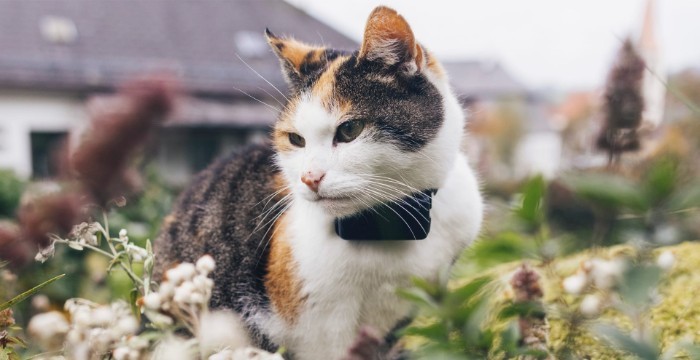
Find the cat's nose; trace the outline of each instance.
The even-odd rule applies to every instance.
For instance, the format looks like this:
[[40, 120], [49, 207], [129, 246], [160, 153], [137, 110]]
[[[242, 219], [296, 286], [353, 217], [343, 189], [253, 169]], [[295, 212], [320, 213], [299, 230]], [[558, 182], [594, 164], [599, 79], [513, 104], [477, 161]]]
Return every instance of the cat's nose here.
[[320, 183], [323, 179], [325, 175], [325, 172], [313, 171], [305, 171], [301, 177], [301, 181], [305, 184], [314, 192], [318, 192], [318, 190]]

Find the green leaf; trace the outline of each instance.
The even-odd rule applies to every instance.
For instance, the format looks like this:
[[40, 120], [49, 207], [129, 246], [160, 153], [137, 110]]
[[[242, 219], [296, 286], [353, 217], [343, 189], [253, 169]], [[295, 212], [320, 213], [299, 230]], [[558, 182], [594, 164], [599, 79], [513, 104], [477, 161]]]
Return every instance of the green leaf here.
[[484, 295], [483, 292], [486, 286], [491, 283], [492, 279], [487, 276], [482, 276], [476, 278], [461, 286], [455, 289], [447, 294], [447, 303], [454, 304], [460, 304], [464, 303], [468, 301]]
[[634, 183], [622, 177], [608, 174], [592, 173], [582, 174], [570, 175], [563, 178], [565, 184], [571, 188], [580, 197], [601, 206], [612, 208], [628, 208], [634, 210], [641, 211], [646, 209], [648, 205], [644, 192]]
[[138, 289], [135, 288], [131, 290], [129, 295], [130, 299], [130, 305], [132, 312], [137, 319], [140, 319], [140, 310], [136, 303], [140, 294], [138, 290]]
[[645, 191], [649, 199], [654, 203], [658, 203], [670, 197], [673, 192], [678, 180], [678, 162], [670, 158], [662, 158], [654, 163], [647, 172], [645, 176]]
[[66, 274], [61, 274], [50, 279], [18, 295], [12, 299], [0, 305], [0, 311], [4, 310], [11, 307], [29, 297], [37, 292], [42, 288], [64, 277]]
[[629, 353], [643, 360], [657, 360], [659, 355], [659, 351], [654, 345], [637, 341], [616, 327], [611, 325], [601, 324], [596, 324], [591, 327], [592, 333], [601, 337], [613, 347], [621, 351]]
[[625, 271], [624, 278], [620, 286], [620, 294], [624, 302], [637, 306], [645, 305], [650, 299], [650, 295], [653, 289], [657, 286], [663, 271], [657, 266], [653, 265], [637, 265], [631, 267]]
[[546, 185], [543, 176], [537, 176], [532, 178], [524, 185], [522, 193], [522, 200], [521, 205], [517, 208], [515, 210], [516, 215], [527, 224], [534, 227], [540, 225], [544, 217], [542, 209]]
[[413, 287], [415, 288], [401, 289], [397, 290], [398, 295], [403, 298], [410, 301], [416, 305], [430, 309], [437, 309], [438, 305], [434, 301], [432, 297], [425, 291], [419, 288]]
[[695, 207], [700, 207], [700, 182], [694, 182], [684, 186], [678, 190], [674, 192], [672, 196], [668, 200], [668, 206], [669, 210], [674, 211], [684, 210]]
[[431, 340], [438, 341], [446, 341], [448, 337], [448, 334], [444, 326], [441, 322], [436, 322], [430, 325], [422, 326], [411, 326], [401, 331], [401, 335], [418, 336], [423, 337]]
[[541, 302], [533, 301], [528, 301], [526, 302], [514, 302], [505, 306], [499, 311], [498, 316], [499, 319], [506, 320], [515, 317], [544, 318], [546, 314], [545, 310]]
[[426, 280], [426, 279], [418, 277], [413, 277], [412, 282], [414, 286], [424, 291], [432, 297], [436, 297], [439, 295], [440, 291], [439, 287], [435, 284]]
[[524, 258], [533, 257], [536, 253], [534, 242], [522, 235], [515, 232], [502, 232], [492, 238], [477, 240], [467, 251], [467, 256], [469, 260], [484, 268], [507, 262], [519, 260]]
[[27, 348], [28, 346], [27, 342], [20, 338], [15, 336], [11, 336], [13, 337], [9, 337], [8, 340], [13, 343], [18, 345], [23, 348]]
[[484, 346], [486, 342], [490, 347], [492, 339], [488, 339], [484, 338], [484, 331], [483, 324], [489, 313], [487, 306], [487, 299], [482, 298], [472, 305], [460, 310], [454, 317], [456, 322], [462, 324], [463, 338], [466, 344], [476, 346]]
[[518, 347], [518, 343], [520, 339], [520, 331], [518, 326], [516, 322], [512, 322], [500, 333], [501, 341], [500, 348], [508, 353], [512, 353], [516, 352]]
[[525, 349], [523, 350], [517, 351], [518, 355], [522, 355], [526, 357], [524, 358], [531, 359], [533, 358], [538, 359], [546, 359], [550, 358], [550, 353], [545, 350], [537, 349]]

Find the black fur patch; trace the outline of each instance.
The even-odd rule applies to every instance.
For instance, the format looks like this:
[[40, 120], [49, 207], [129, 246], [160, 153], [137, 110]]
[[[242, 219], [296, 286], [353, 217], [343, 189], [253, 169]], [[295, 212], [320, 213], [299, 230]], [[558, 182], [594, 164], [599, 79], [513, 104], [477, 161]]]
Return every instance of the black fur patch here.
[[[155, 243], [156, 256], [156, 276], [161, 276], [171, 266], [180, 262], [195, 262], [201, 255], [208, 254], [214, 257], [217, 266], [212, 275], [215, 281], [211, 304], [212, 308], [232, 308], [245, 319], [259, 313], [271, 311], [267, 294], [263, 282], [266, 271], [269, 248], [266, 244], [272, 231], [266, 232], [273, 222], [266, 224], [274, 215], [262, 216], [275, 203], [274, 199], [267, 203], [264, 199], [274, 192], [274, 178], [278, 171], [273, 159], [272, 147], [259, 145], [243, 149], [217, 161], [197, 176], [193, 183], [181, 196], [172, 214], [173, 220], [166, 223]], [[249, 331], [257, 345], [273, 351], [274, 347], [259, 329], [250, 327]]]
[[[382, 63], [364, 60], [358, 62], [356, 53], [337, 69], [335, 94], [340, 98], [349, 101], [352, 105], [353, 116], [364, 119], [375, 131], [375, 135], [379, 141], [390, 141], [404, 151], [417, 151], [436, 136], [442, 125], [444, 114], [441, 95], [432, 83], [422, 74], [408, 75], [401, 71], [400, 64], [388, 68]], [[378, 80], [379, 76], [393, 81]]]
[[292, 90], [298, 93], [311, 87], [315, 84], [331, 62], [338, 57], [345, 54], [343, 51], [330, 49], [324, 49], [324, 54], [320, 57], [320, 61], [311, 61], [315, 52], [309, 52], [306, 56], [305, 60], [300, 67], [299, 74], [288, 74], [288, 76], [292, 82]]

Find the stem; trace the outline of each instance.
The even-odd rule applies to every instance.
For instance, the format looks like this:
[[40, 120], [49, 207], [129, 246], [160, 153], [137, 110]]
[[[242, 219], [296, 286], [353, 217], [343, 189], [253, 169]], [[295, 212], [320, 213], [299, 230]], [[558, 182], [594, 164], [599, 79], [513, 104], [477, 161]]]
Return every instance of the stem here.
[[144, 286], [144, 283], [131, 269], [127, 268], [120, 260], [119, 264], [120, 266], [127, 274], [132, 280], [142, 286]]
[[[109, 225], [108, 216], [107, 212], [103, 210], [102, 212], [104, 225], [104, 230], [106, 234], [105, 238], [108, 245], [113, 254], [112, 260], [118, 255], [116, 249], [112, 243], [112, 239], [109, 232]], [[131, 263], [128, 268], [122, 261], [118, 261], [120, 266], [127, 274], [132, 280], [143, 287], [145, 283], [135, 274], [131, 268]]]
[[[112, 260], [116, 259], [116, 253], [111, 254], [97, 247], [87, 244], [81, 244], [82, 247], [92, 250], [105, 256]], [[120, 261], [119, 264], [120, 266], [127, 274], [132, 280], [142, 286], [144, 285], [143, 280], [140, 279], [132, 270], [128, 268]], [[62, 239], [55, 239], [55, 241], [60, 243], [67, 244], [69, 241]], [[109, 239], [108, 242], [109, 244]]]
[[42, 288], [47, 285], [51, 283], [64, 277], [66, 274], [61, 274], [50, 279], [20, 294], [8, 301], [4, 303], [0, 303], [0, 311], [4, 310], [11, 307], [17, 303], [22, 301], [28, 297], [34, 294]]
[[[101, 249], [91, 245], [87, 244], [80, 244], [80, 246], [84, 247], [99, 253], [111, 259], [115, 259], [115, 255], [109, 253]], [[64, 244], [68, 244], [70, 241], [62, 239], [56, 239], [53, 241]]]
[[104, 227], [105, 237], [107, 243], [110, 248], [110, 249], [115, 256], [117, 252], [111, 241], [111, 237], [109, 231], [109, 226], [107, 212], [103, 210], [102, 212], [103, 216]]

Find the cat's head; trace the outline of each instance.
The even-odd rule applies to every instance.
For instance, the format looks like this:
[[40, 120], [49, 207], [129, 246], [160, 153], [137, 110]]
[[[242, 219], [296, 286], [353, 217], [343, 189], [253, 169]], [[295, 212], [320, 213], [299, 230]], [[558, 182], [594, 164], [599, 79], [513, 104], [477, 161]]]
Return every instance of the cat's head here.
[[459, 103], [449, 89], [447, 77], [441, 65], [418, 43], [405, 19], [394, 10], [386, 7], [378, 7], [369, 15], [361, 48], [353, 54], [309, 45], [291, 39], [278, 37], [267, 31], [268, 42], [281, 61], [283, 72], [290, 86], [291, 95], [274, 129], [274, 142], [278, 155], [278, 163], [295, 197], [318, 204], [334, 216], [345, 216], [381, 202], [396, 200], [410, 193], [440, 187], [457, 155], [463, 127], [463, 114]]

